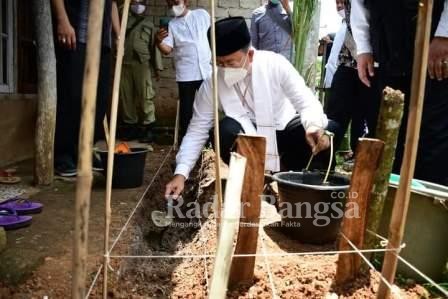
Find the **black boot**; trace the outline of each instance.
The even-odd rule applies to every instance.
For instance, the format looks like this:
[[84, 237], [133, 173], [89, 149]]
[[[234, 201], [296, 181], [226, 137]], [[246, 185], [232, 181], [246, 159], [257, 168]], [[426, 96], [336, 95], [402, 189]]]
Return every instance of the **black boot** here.
[[118, 138], [124, 141], [128, 141], [135, 140], [139, 138], [140, 138], [139, 133], [139, 128], [135, 125], [126, 124], [121, 126], [120, 125], [118, 136]]
[[139, 140], [139, 142], [144, 143], [149, 143], [147, 144], [154, 142], [154, 134], [153, 129], [154, 125], [152, 124], [147, 125], [143, 126], [142, 135], [143, 135]]

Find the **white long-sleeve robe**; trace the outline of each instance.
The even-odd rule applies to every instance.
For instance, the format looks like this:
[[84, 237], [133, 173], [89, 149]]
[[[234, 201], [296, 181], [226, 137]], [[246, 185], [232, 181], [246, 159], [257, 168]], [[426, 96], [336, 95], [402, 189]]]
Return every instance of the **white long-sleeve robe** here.
[[[328, 121], [321, 104], [310, 89], [306, 86], [303, 79], [287, 59], [280, 55], [272, 52], [255, 50], [252, 66], [252, 85], [255, 105], [256, 123], [257, 129], [252, 123], [235, 89], [226, 85], [221, 76], [218, 76], [218, 89], [220, 110], [227, 116], [233, 118], [241, 124], [246, 134], [266, 136], [267, 141], [266, 170], [279, 171], [279, 160], [277, 152], [276, 130], [283, 130], [298, 112], [301, 119], [302, 124], [306, 130], [312, 126], [323, 128], [327, 127]], [[208, 78], [201, 87], [196, 96], [193, 109], [193, 116], [176, 158], [177, 164], [175, 174], [180, 174], [187, 177], [199, 157], [201, 151], [208, 139], [210, 130], [213, 124], [212, 80]]]
[[[354, 39], [356, 43], [357, 47], [357, 55], [368, 53], [372, 53], [372, 48], [370, 38], [370, 30], [369, 32], [370, 24], [370, 13], [365, 7], [363, 0], [352, 0], [351, 5], [351, 25]], [[437, 37], [448, 37], [448, 0], [445, 0], [444, 7], [435, 35]]]

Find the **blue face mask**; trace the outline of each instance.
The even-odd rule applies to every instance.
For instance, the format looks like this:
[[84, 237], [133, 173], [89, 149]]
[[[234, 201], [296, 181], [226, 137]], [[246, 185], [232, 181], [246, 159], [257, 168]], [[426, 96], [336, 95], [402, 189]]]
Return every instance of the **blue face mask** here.
[[280, 0], [270, 0], [270, 3], [274, 5], [276, 5], [280, 4]]

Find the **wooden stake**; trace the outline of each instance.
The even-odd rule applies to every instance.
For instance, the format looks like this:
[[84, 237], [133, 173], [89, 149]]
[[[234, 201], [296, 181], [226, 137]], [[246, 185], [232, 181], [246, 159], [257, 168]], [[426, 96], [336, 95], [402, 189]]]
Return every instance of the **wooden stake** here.
[[50, 2], [45, 0], [35, 0], [33, 4], [34, 19], [37, 44], [38, 92], [37, 118], [36, 123], [35, 149], [34, 180], [37, 185], [49, 185], [53, 182], [54, 170], [54, 154], [53, 154], [56, 117], [57, 94], [56, 77], [56, 62], [53, 38], [54, 38]]
[[218, 77], [216, 57], [216, 47], [215, 24], [216, 15], [215, 12], [215, 0], [210, 0], [211, 14], [211, 32], [212, 64], [212, 76], [214, 115], [214, 149], [216, 154], [215, 163], [215, 175], [216, 181], [215, 181], [216, 203], [216, 217], [218, 233], [219, 235], [219, 229], [220, 217], [222, 206], [222, 189], [221, 172], [220, 161], [221, 153], [220, 155], [219, 112], [218, 85]]
[[[367, 218], [367, 229], [376, 233], [380, 223], [384, 205], [387, 196], [389, 184], [389, 178], [392, 171], [397, 143], [398, 136], [402, 120], [404, 105], [404, 95], [401, 91], [397, 91], [387, 87], [383, 92], [383, 99], [381, 106], [376, 133], [375, 137], [385, 142], [384, 151], [379, 168], [375, 177], [375, 181], [368, 209]], [[367, 234], [364, 248], [371, 249], [378, 243], [377, 238], [371, 234]]]
[[[236, 245], [235, 254], [255, 254], [257, 250], [257, 246], [259, 226], [259, 220], [261, 208], [261, 196], [263, 191], [266, 147], [266, 140], [264, 137], [243, 135], [241, 133], [236, 140], [237, 152], [247, 158], [247, 163], [242, 196], [242, 212], [239, 231]], [[239, 283], [252, 282], [256, 257], [252, 257], [238, 257], [233, 259], [230, 275], [230, 279], [229, 283], [231, 288], [236, 287]]]
[[[399, 248], [403, 238], [409, 204], [411, 188], [411, 182], [414, 174], [421, 123], [428, 63], [429, 47], [431, 24], [433, 5], [433, 0], [421, 0], [419, 3], [419, 9], [414, 53], [413, 72], [412, 78], [407, 131], [404, 155], [400, 173], [400, 180], [394, 202], [389, 230], [389, 240], [387, 248], [390, 249]], [[398, 253], [391, 251], [386, 251], [381, 275], [391, 284], [394, 282], [397, 264], [397, 257]], [[384, 282], [380, 283], [377, 298], [386, 298], [390, 295], [390, 290]]]
[[108, 152], [105, 201], [105, 221], [104, 244], [103, 278], [103, 298], [107, 298], [109, 258], [109, 239], [111, 212], [112, 181], [113, 177], [113, 169], [115, 153], [116, 134], [118, 110], [119, 98], [119, 91], [121, 79], [122, 66], [124, 53], [124, 46], [129, 12], [130, 0], [125, 0], [124, 5], [120, 31], [120, 37], [118, 45], [113, 85], [111, 109], [108, 147]]
[[[357, 146], [354, 169], [352, 175], [350, 187], [348, 192], [345, 213], [341, 231], [357, 248], [362, 249], [364, 239], [366, 220], [367, 208], [375, 176], [384, 147], [384, 142], [376, 139], [367, 139], [361, 138]], [[336, 284], [343, 284], [356, 278], [359, 272], [361, 263], [361, 257], [356, 253], [345, 254], [339, 254], [337, 266], [336, 279]], [[339, 251], [352, 250], [347, 241], [342, 237], [339, 242]]]
[[96, 100], [98, 83], [101, 49], [102, 30], [105, 0], [99, 0], [97, 1], [90, 1], [88, 23], [88, 34], [82, 93], [82, 107], [79, 146], [78, 173], [76, 191], [75, 223], [74, 236], [73, 265], [72, 292], [72, 298], [77, 299], [85, 298], [85, 286], [87, 253], [89, 212], [92, 181], [92, 162], [93, 140], [95, 121]]
[[247, 159], [239, 154], [232, 153], [228, 177], [226, 185], [224, 205], [223, 215], [220, 230], [215, 262], [213, 271], [209, 298], [220, 299], [226, 298], [226, 293], [232, 259], [234, 239], [238, 230], [241, 202], [241, 196]]

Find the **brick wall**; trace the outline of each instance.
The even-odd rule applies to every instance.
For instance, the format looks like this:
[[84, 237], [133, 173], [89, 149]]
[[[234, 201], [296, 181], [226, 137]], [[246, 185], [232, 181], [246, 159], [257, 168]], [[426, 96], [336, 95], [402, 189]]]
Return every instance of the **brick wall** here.
[[[156, 105], [157, 120], [158, 126], [168, 126], [173, 127], [175, 122], [176, 104], [178, 97], [177, 86], [175, 82], [175, 71], [173, 61], [171, 57], [164, 57], [164, 64], [165, 70], [161, 74], [161, 80], [156, 83], [157, 96], [155, 101]], [[230, 16], [242, 16], [246, 18], [249, 26], [250, 24], [250, 18], [253, 10], [263, 4], [266, 0], [215, 0], [217, 7], [215, 12], [218, 19]], [[158, 26], [160, 17], [167, 16], [169, 11], [165, 0], [149, 0], [148, 14], [152, 19], [155, 25]], [[203, 8], [210, 12], [209, 0], [189, 0], [189, 9]]]

